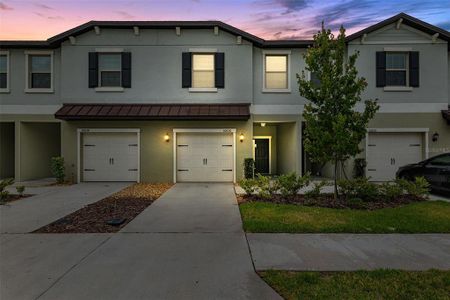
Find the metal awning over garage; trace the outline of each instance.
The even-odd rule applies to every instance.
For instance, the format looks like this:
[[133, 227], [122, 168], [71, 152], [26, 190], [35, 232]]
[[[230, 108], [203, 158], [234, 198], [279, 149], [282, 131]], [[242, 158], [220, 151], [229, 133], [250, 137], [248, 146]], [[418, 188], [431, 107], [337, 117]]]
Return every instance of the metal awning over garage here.
[[250, 104], [64, 104], [55, 114], [55, 118], [63, 120], [248, 120], [250, 117]]

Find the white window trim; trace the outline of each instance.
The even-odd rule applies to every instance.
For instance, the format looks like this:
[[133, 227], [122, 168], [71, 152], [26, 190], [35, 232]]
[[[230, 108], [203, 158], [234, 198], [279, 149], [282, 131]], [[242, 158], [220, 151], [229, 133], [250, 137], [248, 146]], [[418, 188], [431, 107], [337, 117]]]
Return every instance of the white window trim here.
[[84, 133], [90, 133], [94, 132], [101, 133], [122, 133], [126, 132], [131, 133], [137, 133], [137, 142], [138, 146], [137, 158], [138, 162], [137, 167], [138, 168], [137, 173], [137, 183], [141, 182], [140, 181], [140, 170], [141, 172], [140, 163], [140, 134], [141, 130], [133, 128], [101, 128], [103, 129], [95, 128], [78, 128], [77, 131], [77, 183], [81, 183], [81, 135]]
[[[194, 70], [193, 59], [194, 55], [198, 54], [203, 55], [208, 54], [213, 55], [213, 76], [215, 77], [215, 72], [216, 70], [214, 53], [217, 52], [217, 49], [212, 49], [201, 48], [197, 49], [190, 49], [191, 54], [192, 58], [191, 75], [191, 87], [187, 89], [189, 92], [198, 93], [206, 93], [210, 92], [215, 93], [219, 90], [215, 87], [192, 87], [192, 85]], [[191, 50], [195, 50], [196, 51], [191, 51]]]
[[[262, 92], [265, 93], [291, 93], [291, 84], [290, 80], [291, 76], [291, 51], [289, 50], [273, 50], [269, 51], [263, 51], [262, 54], [262, 64], [263, 68], [262, 85]], [[266, 72], [265, 68], [266, 62], [266, 56], [268, 55], [286, 55], [287, 57], [287, 88], [285, 89], [268, 89], [265, 87], [266, 79]]]
[[233, 183], [236, 183], [236, 128], [217, 128], [219, 129], [213, 128], [174, 128], [173, 131], [173, 183], [177, 183], [177, 133], [192, 133], [190, 132], [199, 133], [233, 133]]
[[10, 91], [10, 55], [9, 51], [0, 51], [0, 55], [6, 55], [6, 71], [7, 77], [6, 84], [6, 88], [0, 88], [0, 93], [9, 93]]
[[[24, 88], [25, 93], [54, 93], [54, 52], [52, 51], [41, 51], [35, 50], [37, 51], [25, 51], [25, 90]], [[50, 88], [30, 88], [29, 85], [29, 56], [31, 55], [50, 55], [50, 60], [51, 64], [50, 67], [51, 75]]]
[[258, 139], [268, 139], [269, 141], [269, 174], [272, 174], [272, 140], [272, 136], [254, 136], [253, 139], [253, 160], [255, 160], [255, 151], [256, 145], [255, 140]]
[[384, 91], [412, 91], [412, 87], [409, 86], [409, 51], [403, 51], [396, 50], [392, 51], [386, 51], [386, 57], [388, 53], [399, 53], [406, 54], [405, 63], [406, 68], [404, 69], [388, 69], [386, 65], [386, 67], [385, 72], [392, 71], [405, 71], [406, 80], [406, 84], [405, 86], [401, 86], [387, 85], [384, 87]]
[[[99, 65], [98, 67], [98, 72], [97, 77], [98, 75], [98, 87], [94, 88], [96, 92], [122, 92], [125, 90], [122, 86], [122, 58], [120, 55], [120, 65], [119, 70], [106, 69], [102, 70], [101, 70]], [[120, 72], [120, 86], [102, 86], [101, 83], [101, 75], [102, 71], [109, 72]], [[99, 60], [101, 55], [114, 54], [118, 54], [122, 51], [111, 51], [112, 50], [105, 52], [98, 52], [98, 62]]]

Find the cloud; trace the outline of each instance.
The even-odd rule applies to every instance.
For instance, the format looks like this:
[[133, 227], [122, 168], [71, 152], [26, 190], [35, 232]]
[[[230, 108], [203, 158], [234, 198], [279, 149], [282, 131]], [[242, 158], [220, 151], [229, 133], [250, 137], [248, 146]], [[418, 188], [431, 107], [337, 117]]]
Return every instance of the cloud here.
[[0, 10], [3, 11], [14, 10], [14, 8], [10, 6], [9, 6], [2, 2], [0, 2]]
[[49, 10], [53, 10], [53, 8], [47, 5], [39, 3], [32, 3], [37, 7], [43, 9]]
[[34, 12], [34, 14], [42, 18], [44, 18], [50, 20], [62, 20], [65, 19], [61, 16], [58, 16], [48, 15], [38, 12]]
[[125, 11], [116, 11], [114, 12], [124, 18], [128, 19], [132, 19], [136, 17], [135, 16]]

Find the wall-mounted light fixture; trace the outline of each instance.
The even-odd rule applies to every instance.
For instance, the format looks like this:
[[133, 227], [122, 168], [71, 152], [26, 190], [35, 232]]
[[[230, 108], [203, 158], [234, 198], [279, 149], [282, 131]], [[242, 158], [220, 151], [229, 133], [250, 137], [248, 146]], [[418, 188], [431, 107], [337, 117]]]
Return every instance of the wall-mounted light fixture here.
[[261, 122], [261, 127], [265, 127], [266, 125], [266, 123], [265, 122]]
[[243, 142], [244, 140], [244, 134], [242, 133], [240, 133], [239, 138], [240, 142]]
[[170, 137], [168, 133], [167, 132], [164, 136], [164, 141], [169, 142], [170, 141]]
[[436, 131], [432, 136], [432, 141], [434, 142], [438, 141], [439, 137], [439, 135]]

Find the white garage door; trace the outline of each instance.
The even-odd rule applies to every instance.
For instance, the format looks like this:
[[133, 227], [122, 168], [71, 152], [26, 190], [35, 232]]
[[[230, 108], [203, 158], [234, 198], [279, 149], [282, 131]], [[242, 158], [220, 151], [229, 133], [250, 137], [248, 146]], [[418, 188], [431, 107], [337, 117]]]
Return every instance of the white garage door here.
[[83, 175], [83, 181], [137, 181], [138, 175], [138, 140], [137, 133], [125, 132], [127, 133], [83, 133], [82, 137]]
[[177, 156], [176, 169], [178, 182], [233, 182], [234, 167], [233, 144], [233, 133], [177, 133]]
[[398, 168], [407, 164], [415, 163], [423, 160], [424, 147], [423, 144], [423, 133], [370, 133], [369, 136], [367, 154], [367, 175], [374, 181], [386, 181], [395, 179], [395, 175]]

